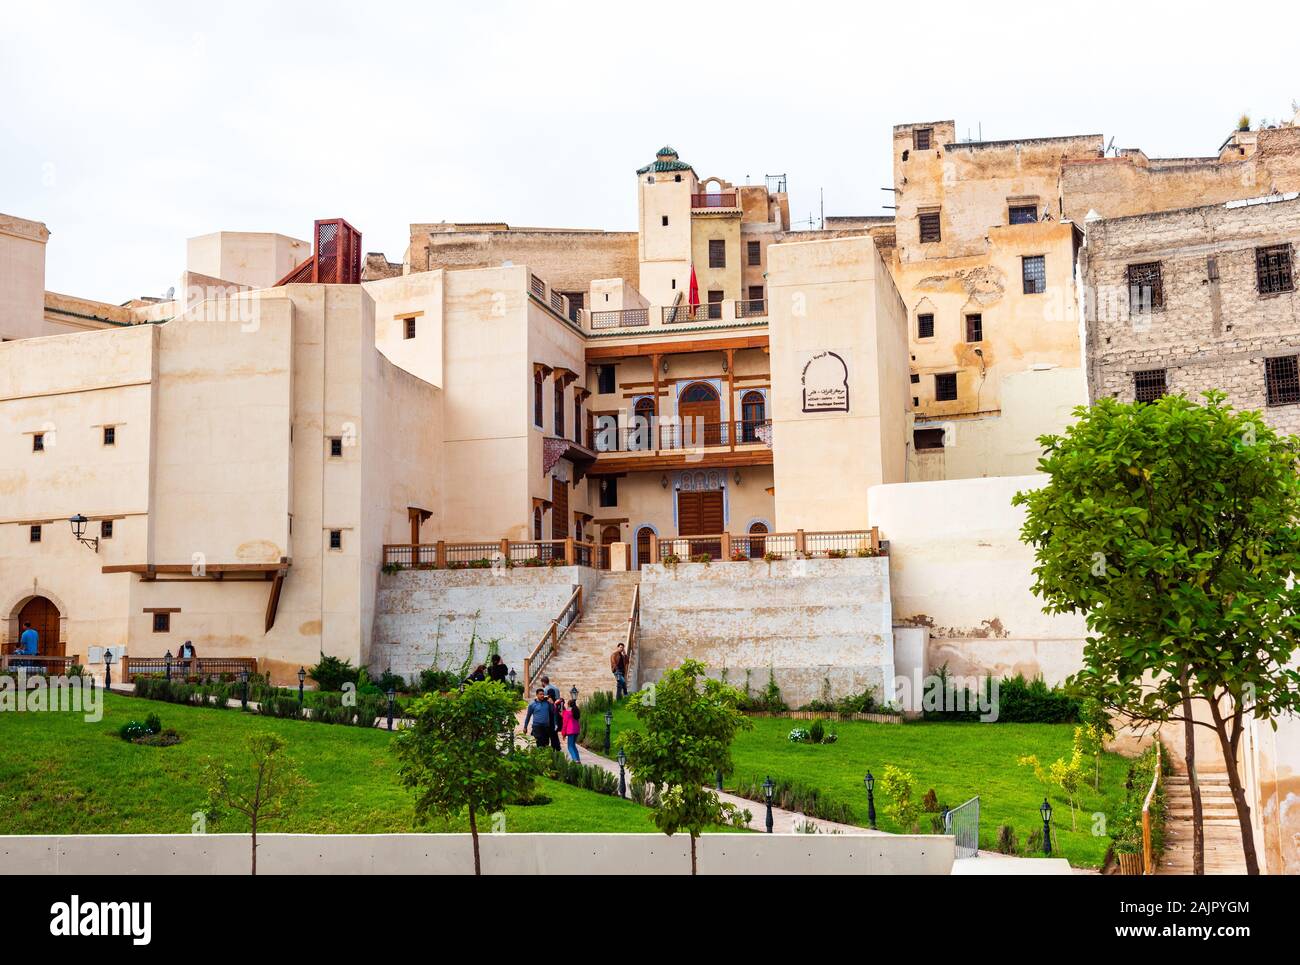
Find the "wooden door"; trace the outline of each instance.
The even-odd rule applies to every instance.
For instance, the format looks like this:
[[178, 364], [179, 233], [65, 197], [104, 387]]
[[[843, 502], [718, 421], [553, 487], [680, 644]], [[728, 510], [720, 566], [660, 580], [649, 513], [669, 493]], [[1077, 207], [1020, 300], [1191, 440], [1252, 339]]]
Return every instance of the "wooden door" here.
[[[723, 530], [723, 508], [722, 491], [678, 492], [678, 531], [681, 536], [719, 535]], [[691, 542], [691, 556], [707, 552], [715, 561], [721, 557], [721, 542]]]
[[651, 536], [653, 531], [648, 527], [643, 527], [637, 532], [636, 541], [637, 568], [639, 569], [646, 564], [654, 561], [650, 559], [651, 549]]
[[610, 525], [603, 528], [601, 535], [600, 567], [604, 569], [609, 569], [611, 565], [609, 553], [609, 545], [621, 539], [621, 532], [618, 526]]
[[678, 406], [682, 435], [687, 445], [718, 445], [721, 437], [720, 414], [720, 400], [717, 392], [711, 384], [700, 382], [688, 386], [681, 394]]
[[51, 601], [43, 597], [35, 597], [24, 605], [19, 614], [18, 629], [20, 635], [25, 628], [25, 624], [29, 623], [38, 632], [38, 654], [49, 656], [64, 656], [63, 644], [60, 639], [60, 613]]
[[768, 526], [761, 522], [754, 522], [749, 528], [749, 556], [753, 559], [762, 559], [766, 552], [765, 537], [768, 532]]
[[566, 539], [569, 535], [568, 483], [558, 478], [552, 476], [552, 539]]

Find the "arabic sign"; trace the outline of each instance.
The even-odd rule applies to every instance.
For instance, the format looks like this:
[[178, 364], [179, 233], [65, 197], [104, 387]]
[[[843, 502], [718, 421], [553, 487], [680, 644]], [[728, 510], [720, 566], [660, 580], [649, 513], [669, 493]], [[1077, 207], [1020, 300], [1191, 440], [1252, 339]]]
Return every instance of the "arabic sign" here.
[[849, 412], [849, 395], [847, 365], [842, 355], [828, 350], [810, 354], [804, 363], [801, 378], [802, 412]]

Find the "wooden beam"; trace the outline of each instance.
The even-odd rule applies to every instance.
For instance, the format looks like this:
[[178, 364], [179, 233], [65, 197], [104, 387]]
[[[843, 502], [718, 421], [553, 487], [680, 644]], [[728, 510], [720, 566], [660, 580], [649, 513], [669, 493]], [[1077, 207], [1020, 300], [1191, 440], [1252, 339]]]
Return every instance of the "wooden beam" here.
[[[193, 564], [114, 564], [101, 566], [101, 572], [105, 574], [126, 573], [136, 573], [145, 575], [160, 574], [193, 574]], [[284, 566], [288, 565], [288, 560], [274, 563], [242, 563], [208, 564], [203, 567], [205, 573], [214, 575], [248, 573], [272, 573]]]
[[654, 342], [639, 342], [620, 345], [599, 345], [586, 347], [586, 357], [588, 361], [603, 359], [715, 351], [727, 349], [768, 349], [769, 336], [757, 335], [702, 339], [697, 341], [681, 340]]
[[269, 632], [274, 626], [278, 609], [278, 605], [286, 572], [284, 568], [277, 570], [273, 579], [269, 594], [265, 620], [264, 632]]
[[694, 468], [709, 469], [769, 465], [773, 464], [773, 450], [764, 447], [756, 449], [731, 451], [724, 449], [706, 452], [701, 459], [697, 450], [683, 451], [662, 451], [658, 454], [645, 456], [619, 456], [612, 454], [602, 454], [588, 470], [589, 476], [599, 476], [671, 469]]

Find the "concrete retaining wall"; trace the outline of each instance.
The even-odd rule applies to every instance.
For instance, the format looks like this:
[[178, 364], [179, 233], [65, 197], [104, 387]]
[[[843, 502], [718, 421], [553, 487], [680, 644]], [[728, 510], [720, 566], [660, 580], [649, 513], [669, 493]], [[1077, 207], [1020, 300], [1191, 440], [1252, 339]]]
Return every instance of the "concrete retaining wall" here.
[[690, 657], [705, 662], [715, 674], [726, 668], [728, 682], [744, 687], [747, 671], [751, 690], [764, 688], [771, 669], [787, 703], [793, 707], [823, 696], [826, 680], [834, 697], [871, 687], [884, 696], [883, 686], [894, 679], [888, 558], [854, 558], [762, 562], [681, 563], [672, 568], [657, 564], [642, 569], [639, 681], [643, 686]]
[[473, 661], [486, 662], [486, 641], [499, 639], [499, 651], [507, 664], [522, 674], [523, 658], [531, 651], [580, 583], [588, 593], [600, 575], [589, 567], [519, 568], [504, 570], [405, 570], [380, 576], [370, 666], [376, 673], [388, 668], [407, 677], [435, 664], [442, 669], [457, 669], [466, 659], [473, 633], [480, 640]]
[[[953, 838], [946, 836], [712, 834], [698, 840], [699, 871], [703, 874], [951, 874], [954, 857]], [[0, 874], [249, 874], [250, 838], [246, 835], [85, 835], [81, 836], [0, 836]], [[465, 834], [311, 835], [259, 834], [258, 874], [469, 874], [473, 870], [470, 838]], [[482, 867], [486, 874], [689, 874], [689, 839], [682, 835], [634, 834], [499, 834], [481, 836]]]

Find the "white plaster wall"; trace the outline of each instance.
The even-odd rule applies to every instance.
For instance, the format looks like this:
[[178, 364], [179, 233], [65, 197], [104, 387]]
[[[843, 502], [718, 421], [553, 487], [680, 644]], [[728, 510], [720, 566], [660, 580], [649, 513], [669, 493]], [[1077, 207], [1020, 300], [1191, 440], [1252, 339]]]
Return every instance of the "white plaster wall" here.
[[788, 704], [795, 706], [822, 697], [825, 679], [836, 697], [870, 687], [887, 696], [881, 688], [893, 683], [894, 667], [888, 559], [881, 557], [763, 562], [679, 563], [675, 568], [656, 564], [642, 568], [639, 678], [644, 685], [689, 658], [703, 661], [715, 676], [726, 670], [728, 682], [743, 688], [747, 670], [753, 690], [766, 686], [770, 668]]
[[[955, 856], [952, 836], [890, 835], [708, 834], [697, 840], [699, 873], [739, 875], [808, 874], [950, 874]], [[0, 836], [0, 874], [215, 874], [246, 875], [250, 864], [250, 838], [245, 835], [86, 835], [78, 836]], [[259, 834], [258, 874], [368, 874], [472, 874], [472, 840], [463, 834], [316, 835]], [[689, 837], [648, 834], [484, 834], [479, 839], [484, 874], [682, 875], [690, 872]]]

